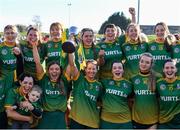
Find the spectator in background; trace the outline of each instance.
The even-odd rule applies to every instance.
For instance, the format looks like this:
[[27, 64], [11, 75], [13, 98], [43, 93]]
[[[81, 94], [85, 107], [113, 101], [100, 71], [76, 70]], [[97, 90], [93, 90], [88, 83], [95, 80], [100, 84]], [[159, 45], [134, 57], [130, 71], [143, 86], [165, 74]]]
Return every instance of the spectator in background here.
[[45, 43], [49, 41], [49, 37], [51, 37], [49, 35], [45, 35], [43, 38], [43, 42]]

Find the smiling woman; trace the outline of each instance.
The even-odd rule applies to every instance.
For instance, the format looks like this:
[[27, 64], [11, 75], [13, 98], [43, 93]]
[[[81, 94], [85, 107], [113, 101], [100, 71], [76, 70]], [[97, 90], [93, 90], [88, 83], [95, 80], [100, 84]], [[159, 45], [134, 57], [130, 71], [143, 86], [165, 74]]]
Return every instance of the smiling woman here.
[[[85, 74], [85, 75], [79, 71], [77, 67], [74, 62], [75, 62], [73, 58], [74, 57], [73, 54], [69, 54], [69, 64], [68, 66], [74, 71], [71, 71], [71, 74], [73, 82], [73, 86], [74, 86], [72, 90], [73, 91], [71, 96], [73, 97], [73, 101], [71, 103], [70, 115], [69, 116], [71, 120], [70, 123], [70, 128], [73, 129], [86, 129], [99, 128], [99, 116], [100, 112], [98, 108], [99, 106], [99, 102], [101, 98], [102, 87], [101, 83], [96, 80], [95, 76], [97, 72], [97, 62], [94, 60], [90, 60], [86, 62], [86, 66], [84, 70]], [[83, 117], [86, 115], [86, 118]]]
[[111, 70], [113, 77], [114, 78], [108, 78], [101, 81], [104, 89], [102, 99], [102, 107], [101, 114], [100, 119], [101, 117], [100, 124], [100, 128], [103, 129], [132, 129], [131, 113], [128, 104], [128, 98], [132, 91], [132, 86], [130, 82], [123, 77], [124, 71], [123, 65], [122, 63], [118, 61], [114, 61], [112, 64]]
[[173, 61], [171, 60], [166, 60], [163, 69], [164, 74], [164, 78], [159, 79], [157, 82], [157, 91], [159, 95], [159, 105], [160, 109], [159, 116], [159, 123], [158, 128], [163, 129], [180, 129], [180, 102], [179, 104], [180, 98], [180, 78], [176, 76], [177, 69]]
[[44, 110], [42, 118], [37, 127], [37, 128], [46, 129], [65, 129], [66, 127], [65, 116], [65, 112], [67, 108], [68, 87], [70, 87], [68, 85], [70, 77], [70, 68], [67, 67], [65, 71], [63, 71], [58, 61], [52, 61], [48, 64], [46, 73], [45, 73], [41, 64], [39, 55], [37, 47], [37, 44], [33, 44], [33, 55], [36, 66], [37, 76], [38, 81], [39, 85], [42, 89], [43, 90], [42, 105], [43, 110]]
[[157, 127], [158, 117], [158, 107], [156, 95], [156, 82], [157, 76], [152, 70], [153, 62], [153, 58], [151, 54], [149, 53], [144, 53], [140, 56], [139, 63], [139, 73], [138, 73], [131, 78], [131, 80], [133, 87], [134, 93], [132, 99], [132, 114], [133, 128], [138, 129], [150, 129], [148, 128], [154, 129]]
[[[30, 128], [30, 124], [31, 124], [33, 120], [31, 114], [30, 110], [25, 107], [23, 107], [20, 109], [14, 109], [13, 106], [17, 104], [19, 105], [22, 100], [20, 100], [25, 98], [28, 93], [29, 93], [32, 88], [34, 84], [34, 79], [31, 75], [23, 73], [20, 76], [18, 81], [19, 81], [20, 86], [16, 88], [14, 88], [14, 87], [9, 90], [7, 96], [6, 95], [5, 105], [7, 116], [7, 117], [12, 120], [9, 122], [12, 129], [19, 129], [23, 128], [27, 129]], [[23, 125], [14, 125], [18, 123]], [[27, 106], [29, 106], [33, 106], [29, 103], [28, 103], [29, 105]]]

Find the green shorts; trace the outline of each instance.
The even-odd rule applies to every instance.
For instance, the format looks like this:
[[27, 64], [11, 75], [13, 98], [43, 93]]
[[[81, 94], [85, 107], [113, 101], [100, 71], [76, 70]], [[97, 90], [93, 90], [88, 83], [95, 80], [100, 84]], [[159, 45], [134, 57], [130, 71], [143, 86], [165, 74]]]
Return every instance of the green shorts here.
[[121, 123], [113, 123], [105, 121], [101, 119], [100, 122], [100, 129], [132, 129], [133, 127], [132, 126], [132, 122], [130, 121], [131, 122]]
[[37, 127], [37, 128], [42, 129], [66, 129], [65, 113], [66, 112], [56, 111], [54, 112], [43, 112], [42, 119], [40, 119], [39, 123]]

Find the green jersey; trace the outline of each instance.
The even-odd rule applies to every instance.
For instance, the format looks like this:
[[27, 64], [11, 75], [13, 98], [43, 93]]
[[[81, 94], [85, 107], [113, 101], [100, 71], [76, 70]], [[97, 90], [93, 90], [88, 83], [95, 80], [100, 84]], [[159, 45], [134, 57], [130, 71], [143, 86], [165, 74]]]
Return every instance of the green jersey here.
[[125, 35], [120, 35], [118, 39], [118, 43], [119, 42], [121, 46], [127, 41], [127, 36]]
[[[25, 101], [23, 100], [26, 95], [23, 95], [20, 91], [20, 87], [16, 88], [11, 88], [8, 92], [5, 102], [5, 107], [11, 107], [15, 105], [20, 103], [21, 101]], [[25, 108], [18, 107], [18, 109], [16, 110], [19, 114], [29, 116], [31, 114], [29, 110]]]
[[122, 78], [123, 79], [117, 80], [110, 79], [102, 80], [102, 84], [104, 88], [104, 94], [102, 97], [102, 104], [101, 119], [104, 119], [102, 120], [110, 122], [115, 123], [123, 123], [130, 122], [131, 120], [131, 115], [130, 110], [128, 104], [128, 95], [130, 95], [132, 91], [132, 87], [130, 82]]
[[122, 46], [123, 53], [125, 58], [125, 63], [124, 67], [126, 74], [125, 72], [125, 77], [128, 79], [132, 78], [131, 77], [139, 72], [139, 59], [141, 55], [142, 54], [148, 50], [148, 44], [144, 42], [140, 44], [141, 43], [132, 43], [126, 42], [128, 43], [124, 43]]
[[4, 108], [5, 98], [8, 91], [12, 86], [12, 84], [10, 84], [8, 77], [10, 76], [6, 77], [5, 79], [0, 78], [0, 112], [3, 112], [4, 110]]
[[46, 43], [45, 44], [45, 53], [47, 58], [46, 61], [46, 68], [47, 66], [50, 62], [55, 61], [59, 62], [63, 67], [65, 63], [64, 63], [65, 61], [64, 60], [66, 55], [65, 54], [64, 52], [63, 54], [62, 47], [62, 43], [61, 41], [57, 42], [50, 41]]
[[154, 42], [149, 43], [149, 47], [148, 50], [153, 56], [154, 63], [153, 68], [154, 71], [162, 75], [163, 73], [163, 67], [164, 63], [167, 59], [171, 59], [171, 55], [169, 51], [168, 53], [164, 45], [164, 43], [159, 43], [154, 41]]
[[93, 47], [86, 47], [82, 45], [82, 44], [81, 42], [77, 48], [76, 47], [77, 51], [75, 53], [75, 58], [76, 66], [81, 69], [84, 69], [85, 66], [84, 65], [85, 62], [83, 61], [92, 60], [97, 60], [99, 51], [100, 49], [95, 46]]
[[100, 111], [97, 106], [97, 103], [99, 99], [101, 96], [101, 91], [102, 87], [101, 83], [97, 82], [96, 80], [92, 81], [88, 81], [84, 76], [79, 74], [77, 78], [74, 82], [74, 87], [72, 91], [72, 95], [73, 99], [71, 106], [70, 117], [71, 118], [77, 122], [83, 125], [88, 126], [94, 128], [98, 128], [99, 126], [99, 117]]
[[178, 44], [173, 46], [172, 45], [172, 50], [173, 54], [172, 58], [175, 59], [176, 63], [176, 66], [178, 69], [177, 75], [180, 76], [180, 53], [179, 55], [180, 51], [180, 44]]
[[180, 114], [180, 78], [176, 78], [176, 80], [172, 81], [169, 80], [169, 81], [163, 78], [157, 81], [157, 91], [160, 97], [159, 100], [160, 109], [159, 116], [159, 123], [165, 123], [171, 121], [176, 115]]
[[87, 60], [91, 60], [89, 59], [97, 60], [98, 56], [99, 48], [94, 48], [94, 50], [91, 46], [91, 48], [85, 48], [84, 46], [84, 52], [86, 61]]
[[[26, 42], [24, 42], [20, 44], [20, 47], [23, 55], [24, 63], [24, 72], [28, 73], [34, 76], [35, 78], [36, 76], [36, 66], [34, 61], [32, 47], [28, 45], [28, 43]], [[41, 43], [38, 47], [38, 51], [40, 58], [40, 62], [43, 63], [45, 56], [43, 55], [45, 55], [43, 51], [44, 49], [42, 44]]]
[[5, 44], [5, 42], [1, 44], [0, 47], [0, 71], [1, 75], [0, 77], [4, 77], [9, 75], [13, 75], [11, 76], [13, 77], [14, 70], [16, 70], [16, 65], [17, 61], [16, 57], [13, 52], [14, 45], [13, 47], [12, 47]]
[[63, 77], [63, 83], [61, 84], [58, 82], [52, 82], [46, 74], [44, 74], [44, 76], [39, 81], [39, 87], [40, 85], [43, 91], [41, 99], [42, 105], [43, 110], [46, 111], [51, 112], [56, 111], [60, 111], [65, 112], [67, 107], [67, 92], [68, 82], [65, 77], [64, 79]]
[[100, 67], [99, 73], [100, 79], [112, 78], [112, 74], [111, 69], [112, 63], [115, 61], [122, 61], [123, 57], [121, 48], [120, 43], [118, 43], [117, 41], [113, 43], [104, 43], [106, 42], [98, 43], [97, 46], [98, 48], [104, 50], [105, 52], [104, 61], [105, 59], [105, 63], [102, 67], [101, 65]]
[[134, 99], [134, 103], [132, 109], [132, 120], [133, 120], [138, 123], [147, 125], [152, 124], [154, 124], [158, 122], [158, 107], [157, 98], [155, 92], [151, 91], [149, 87], [148, 88], [149, 75], [138, 74], [131, 78], [131, 80], [133, 85], [134, 95], [135, 93]]

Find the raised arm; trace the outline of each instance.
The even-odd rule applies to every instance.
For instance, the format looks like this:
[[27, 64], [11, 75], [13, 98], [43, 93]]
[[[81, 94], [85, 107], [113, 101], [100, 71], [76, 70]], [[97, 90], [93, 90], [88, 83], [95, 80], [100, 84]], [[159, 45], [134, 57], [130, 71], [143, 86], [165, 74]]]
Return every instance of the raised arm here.
[[134, 7], [130, 7], [129, 10], [130, 15], [131, 13], [131, 23], [136, 23], [136, 15], [135, 8]]
[[19, 47], [14, 47], [13, 50], [13, 52], [17, 59], [16, 73], [17, 77], [19, 77], [24, 71], [24, 63], [21, 51], [20, 51]]
[[79, 71], [75, 63], [75, 58], [74, 53], [68, 53], [68, 65], [66, 71], [66, 72], [69, 76], [73, 78], [78, 75]]
[[33, 48], [33, 55], [34, 61], [36, 65], [36, 71], [38, 75], [44, 73], [43, 66], [41, 65], [40, 58], [37, 47], [37, 44], [34, 43], [32, 46]]

